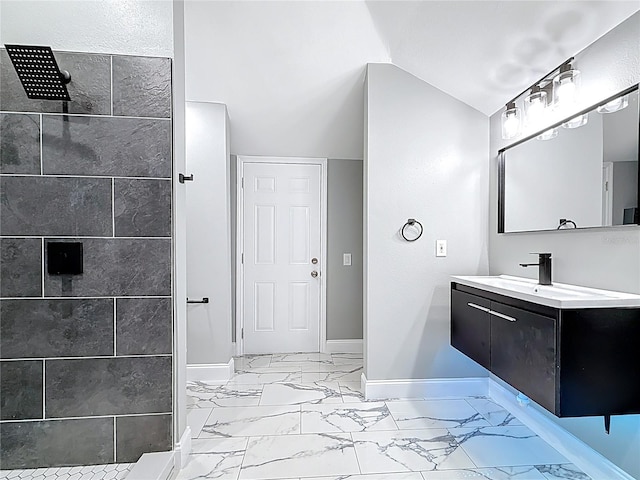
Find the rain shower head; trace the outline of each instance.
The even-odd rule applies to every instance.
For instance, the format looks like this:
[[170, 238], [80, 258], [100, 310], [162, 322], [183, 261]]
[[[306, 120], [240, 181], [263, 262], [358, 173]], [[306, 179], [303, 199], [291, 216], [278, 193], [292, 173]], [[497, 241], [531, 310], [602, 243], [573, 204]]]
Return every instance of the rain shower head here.
[[29, 99], [58, 100], [71, 101], [66, 85], [71, 79], [69, 72], [60, 70], [50, 47], [40, 46], [5, 45], [8, 54]]

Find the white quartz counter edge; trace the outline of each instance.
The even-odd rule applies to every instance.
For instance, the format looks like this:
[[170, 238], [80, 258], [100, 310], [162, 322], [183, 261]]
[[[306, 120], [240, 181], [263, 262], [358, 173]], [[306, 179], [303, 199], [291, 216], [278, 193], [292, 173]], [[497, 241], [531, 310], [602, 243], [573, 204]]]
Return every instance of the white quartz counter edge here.
[[[640, 295], [581, 287], [553, 282], [556, 286], [569, 288], [579, 288], [584, 291], [592, 291], [595, 295], [610, 294], [610, 297], [599, 296], [595, 298], [558, 299], [546, 297], [539, 293], [528, 293], [488, 284], [482, 282], [482, 278], [490, 278], [492, 277], [474, 276], [451, 276], [452, 280], [457, 283], [476, 288], [482, 290], [530, 302], [555, 308], [568, 309], [607, 308], [617, 308], [640, 307]], [[498, 276], [507, 279], [512, 278], [516, 278], [524, 283], [529, 283], [533, 286], [537, 284], [534, 280], [507, 276]]]

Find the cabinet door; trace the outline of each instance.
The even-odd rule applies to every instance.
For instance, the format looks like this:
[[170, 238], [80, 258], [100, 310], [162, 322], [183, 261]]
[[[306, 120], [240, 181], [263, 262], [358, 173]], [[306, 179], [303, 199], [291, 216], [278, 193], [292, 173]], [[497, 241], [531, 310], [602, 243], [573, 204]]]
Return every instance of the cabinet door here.
[[555, 414], [556, 400], [556, 323], [555, 319], [498, 303], [492, 301], [491, 307], [491, 371], [505, 381], [551, 412]]
[[451, 345], [486, 368], [490, 368], [490, 335], [489, 300], [455, 290], [451, 290]]

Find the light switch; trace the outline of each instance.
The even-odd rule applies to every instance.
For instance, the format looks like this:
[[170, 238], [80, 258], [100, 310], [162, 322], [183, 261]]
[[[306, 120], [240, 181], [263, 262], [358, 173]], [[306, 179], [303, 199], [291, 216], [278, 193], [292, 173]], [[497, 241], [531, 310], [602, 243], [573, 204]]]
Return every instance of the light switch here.
[[352, 264], [352, 255], [349, 253], [344, 253], [343, 256], [343, 265], [346, 266], [351, 266]]
[[447, 241], [445, 240], [437, 240], [436, 243], [436, 257], [446, 257], [447, 255]]

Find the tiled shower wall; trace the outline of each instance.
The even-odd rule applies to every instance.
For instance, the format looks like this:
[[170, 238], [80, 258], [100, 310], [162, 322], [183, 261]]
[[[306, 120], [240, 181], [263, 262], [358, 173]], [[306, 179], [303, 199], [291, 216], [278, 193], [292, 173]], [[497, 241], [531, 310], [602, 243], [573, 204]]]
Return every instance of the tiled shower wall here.
[[[0, 53], [0, 467], [6, 469], [137, 461], [141, 453], [172, 449], [171, 175], [172, 171], [171, 64], [170, 59], [55, 52], [60, 68], [71, 72], [69, 115], [62, 115], [62, 102], [28, 100], [4, 48]], [[46, 266], [48, 241], [81, 241], [84, 252], [84, 272], [79, 275], [49, 275]]]

